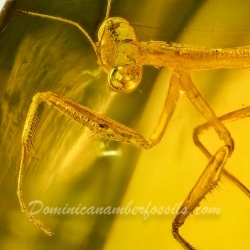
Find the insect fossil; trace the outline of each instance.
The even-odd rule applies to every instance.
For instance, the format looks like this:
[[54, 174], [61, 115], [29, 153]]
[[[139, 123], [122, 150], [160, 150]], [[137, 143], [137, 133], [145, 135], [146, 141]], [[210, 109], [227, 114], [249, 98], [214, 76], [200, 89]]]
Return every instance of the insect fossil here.
[[[30, 220], [48, 235], [52, 235], [51, 231], [44, 227], [43, 223], [33, 217], [27, 209], [22, 196], [22, 183], [26, 159], [31, 147], [35, 132], [35, 128], [38, 120], [37, 113], [38, 106], [43, 102], [54, 107], [66, 116], [105, 138], [130, 144], [145, 149], [149, 149], [157, 145], [161, 140], [176, 106], [180, 93], [185, 93], [193, 104], [206, 119], [207, 123], [195, 129], [194, 138], [195, 143], [209, 160], [207, 166], [181, 206], [172, 224], [173, 237], [186, 249], [196, 249], [179, 234], [179, 229], [188, 217], [205, 197], [218, 183], [222, 175], [228, 178], [246, 194], [250, 197], [250, 191], [237, 179], [224, 169], [225, 163], [232, 153], [234, 148], [234, 142], [224, 123], [244, 118], [249, 116], [249, 107], [226, 114], [218, 118], [215, 113], [201, 95], [193, 83], [191, 77], [193, 71], [223, 68], [242, 68], [250, 66], [250, 46], [221, 49], [213, 49], [158, 41], [138, 42], [133, 29], [125, 19], [119, 17], [109, 18], [111, 0], [108, 0], [108, 4], [105, 19], [98, 32], [98, 43], [94, 42], [85, 30], [78, 24], [72, 21], [57, 17], [20, 10], [18, 12], [68, 23], [76, 27], [84, 34], [91, 44], [96, 54], [98, 63], [103, 70], [108, 74], [108, 83], [113, 90], [122, 93], [127, 93], [133, 91], [141, 81], [143, 65], [151, 65], [157, 67], [167, 67], [172, 70], [169, 89], [166, 95], [166, 100], [158, 124], [148, 140], [135, 131], [88, 108], [51, 92], [37, 93], [33, 98], [26, 120], [22, 137], [22, 155], [18, 180], [18, 196], [21, 209]], [[214, 129], [223, 143], [213, 157], [199, 139], [199, 135], [209, 129]]]

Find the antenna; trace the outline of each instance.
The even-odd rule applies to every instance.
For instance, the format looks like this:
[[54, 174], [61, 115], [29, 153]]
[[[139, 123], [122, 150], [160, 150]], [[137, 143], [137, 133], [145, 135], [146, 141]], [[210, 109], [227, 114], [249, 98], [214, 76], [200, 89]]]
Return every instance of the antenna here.
[[[32, 12], [21, 10], [14, 10], [17, 12], [27, 14], [34, 16], [36, 16], [49, 19], [55, 20], [70, 24], [76, 27], [84, 34], [91, 44], [95, 52], [97, 52], [97, 48], [95, 43], [87, 32], [77, 23], [73, 21], [59, 17], [53, 16]], [[109, 0], [108, 3], [109, 5], [111, 1], [111, 0]], [[108, 13], [109, 15], [109, 11], [108, 10], [106, 16], [106, 18]]]

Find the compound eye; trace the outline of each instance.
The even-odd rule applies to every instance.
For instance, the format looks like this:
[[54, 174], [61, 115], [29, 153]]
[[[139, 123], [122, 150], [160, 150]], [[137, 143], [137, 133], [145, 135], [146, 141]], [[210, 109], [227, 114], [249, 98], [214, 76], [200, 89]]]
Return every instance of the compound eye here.
[[111, 88], [116, 91], [119, 92], [127, 93], [132, 91], [137, 87], [141, 80], [142, 76], [142, 68], [139, 66], [135, 64], [130, 64], [126, 65], [120, 66], [111, 70], [108, 77], [108, 82]]

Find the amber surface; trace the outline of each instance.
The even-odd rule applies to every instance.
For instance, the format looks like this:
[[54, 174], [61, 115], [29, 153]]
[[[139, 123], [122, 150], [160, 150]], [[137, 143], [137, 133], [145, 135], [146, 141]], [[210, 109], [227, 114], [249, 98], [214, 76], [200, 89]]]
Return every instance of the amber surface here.
[[[1, 103], [1, 152], [0, 156], [1, 170], [1, 239], [0, 245], [2, 249], [75, 249], [182, 249], [180, 245], [172, 238], [171, 225], [175, 215], [151, 215], [145, 221], [141, 215], [121, 215], [116, 217], [109, 215], [49, 215], [42, 212], [36, 215], [56, 234], [52, 237], [48, 237], [39, 230], [21, 213], [16, 194], [18, 170], [21, 157], [21, 136], [29, 106], [33, 97], [37, 92], [52, 91], [59, 95], [67, 97], [136, 130], [141, 132], [146, 136], [151, 133], [157, 123], [167, 90], [171, 71], [146, 67], [141, 85], [133, 92], [127, 95], [114, 94], [107, 86], [107, 77], [105, 73], [100, 73], [92, 47], [78, 30], [67, 25], [49, 20], [13, 13], [4, 20], [0, 37]], [[52, 109], [45, 106], [39, 110], [40, 120], [32, 154], [38, 158], [32, 158], [25, 169], [24, 186], [24, 198], [28, 204], [36, 199], [42, 201], [44, 206], [53, 207], [94, 206], [98, 207], [117, 206], [125, 207], [129, 204], [133, 206], [173, 207], [183, 201], [199, 177], [207, 163], [207, 159], [192, 142], [193, 129], [206, 121], [193, 107], [187, 98], [183, 95], [162, 142], [157, 148], [142, 153], [134, 147], [104, 140], [89, 132]], [[189, 1], [185, 4], [181, 1], [144, 1], [135, 5], [134, 1], [115, 1], [112, 5], [111, 16], [120, 16], [129, 20], [135, 28], [139, 41], [157, 40], [217, 48], [245, 46], [250, 44], [248, 29], [248, 3], [228, 1], [225, 8], [225, 1]], [[183, 236], [199, 249], [249, 249], [248, 223], [249, 200], [239, 189], [223, 180], [217, 189], [200, 204], [204, 207], [220, 207], [222, 212], [218, 215], [192, 215], [180, 230]], [[193, 77], [195, 84], [218, 115], [224, 114], [250, 104], [248, 90], [250, 75], [246, 68], [194, 73]], [[39, 12], [71, 19], [81, 24], [95, 40], [99, 25], [105, 15], [106, 1], [83, 1], [76, 3], [64, 1], [54, 1], [48, 4], [44, 1], [17, 1], [15, 8]], [[249, 181], [248, 169], [249, 155], [248, 141], [249, 122], [246, 119], [227, 125], [235, 141], [235, 152], [225, 166], [247, 185]], [[207, 132], [202, 139], [213, 154], [221, 144], [213, 133]], [[158, 79], [154, 76], [159, 73]]]

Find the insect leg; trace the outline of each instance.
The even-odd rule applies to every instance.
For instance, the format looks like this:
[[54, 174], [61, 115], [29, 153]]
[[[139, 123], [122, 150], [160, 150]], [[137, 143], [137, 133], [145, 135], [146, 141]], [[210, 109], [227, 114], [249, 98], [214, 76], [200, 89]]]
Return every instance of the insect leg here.
[[154, 131], [150, 137], [149, 142], [154, 146], [156, 146], [161, 140], [167, 127], [170, 120], [177, 104], [180, 94], [181, 88], [179, 78], [174, 74], [172, 74], [170, 80], [170, 84], [163, 111], [161, 115]]
[[28, 152], [30, 155], [32, 143], [35, 136], [37, 126], [39, 119], [37, 110], [40, 104], [44, 102], [57, 109], [63, 114], [88, 128], [97, 134], [109, 140], [115, 140], [131, 144], [145, 149], [149, 149], [155, 146], [161, 139], [178, 100], [180, 87], [176, 77], [172, 76], [170, 81], [170, 85], [165, 104], [160, 120], [149, 140], [146, 140], [142, 135], [131, 129], [90, 109], [72, 101], [66, 98], [61, 97], [51, 92], [38, 93], [34, 96], [26, 119], [22, 137], [22, 155], [19, 173], [17, 194], [21, 208], [30, 221], [31, 221], [48, 235], [51, 237], [52, 233], [49, 229], [45, 228], [42, 222], [34, 218], [27, 209], [23, 199], [22, 188], [24, 170], [27, 160]]
[[200, 112], [204, 116], [219, 135], [220, 139], [224, 141], [225, 145], [221, 147], [213, 157], [209, 156], [210, 160], [207, 166], [204, 171], [184, 202], [179, 210], [177, 215], [172, 224], [172, 229], [173, 235], [182, 246], [186, 249], [196, 249], [186, 241], [179, 233], [179, 227], [184, 224], [186, 219], [194, 210], [205, 197], [217, 184], [220, 179], [225, 164], [228, 158], [231, 154], [233, 150], [234, 143], [229, 132], [222, 122], [217, 117], [212, 109], [209, 105], [204, 99], [199, 92], [192, 82], [189, 72], [184, 72], [186, 71], [179, 72], [176, 70], [172, 73], [177, 75], [175, 76], [180, 78], [180, 82], [181, 88], [185, 91], [190, 100], [194, 105]]
[[191, 77], [189, 72], [177, 72], [175, 73], [179, 75], [182, 89], [185, 91], [190, 100], [193, 104], [198, 110], [207, 120], [214, 128], [221, 140], [223, 140], [226, 146], [227, 145], [228, 146], [230, 155], [232, 154], [234, 147], [234, 143], [232, 138], [228, 130], [216, 115], [212, 109], [199, 92], [195, 86], [192, 82]]
[[[243, 118], [250, 117], [250, 107], [248, 107], [228, 113], [218, 118], [223, 124], [227, 122], [230, 122], [238, 120]], [[199, 139], [199, 135], [210, 129], [214, 128], [212, 123], [206, 123], [204, 124], [199, 126], [194, 130], [193, 137], [195, 143], [208, 158], [212, 157], [211, 156], [211, 155], [205, 147], [200, 141]]]
[[228, 146], [222, 146], [217, 152], [211, 159], [204, 171], [201, 175], [199, 179], [183, 203], [179, 210], [177, 215], [174, 220], [172, 224], [172, 232], [175, 239], [186, 249], [191, 250], [196, 249], [184, 239], [179, 233], [179, 229], [184, 223], [187, 218], [194, 210], [205, 197], [208, 193], [212, 191], [219, 181], [225, 164], [230, 152]]
[[[247, 107], [242, 109], [234, 111], [219, 117], [219, 119], [223, 124], [227, 122], [237, 121], [237, 120], [250, 117], [250, 107]], [[193, 138], [195, 143], [208, 158], [210, 159], [212, 156], [201, 142], [199, 139], [199, 135], [204, 133], [204, 132], [214, 128], [213, 127], [210, 123], [205, 123], [194, 129]], [[224, 169], [223, 170], [222, 175], [229, 179], [231, 181], [239, 188], [249, 197], [250, 197], [250, 190], [235, 177], [230, 173]]]

